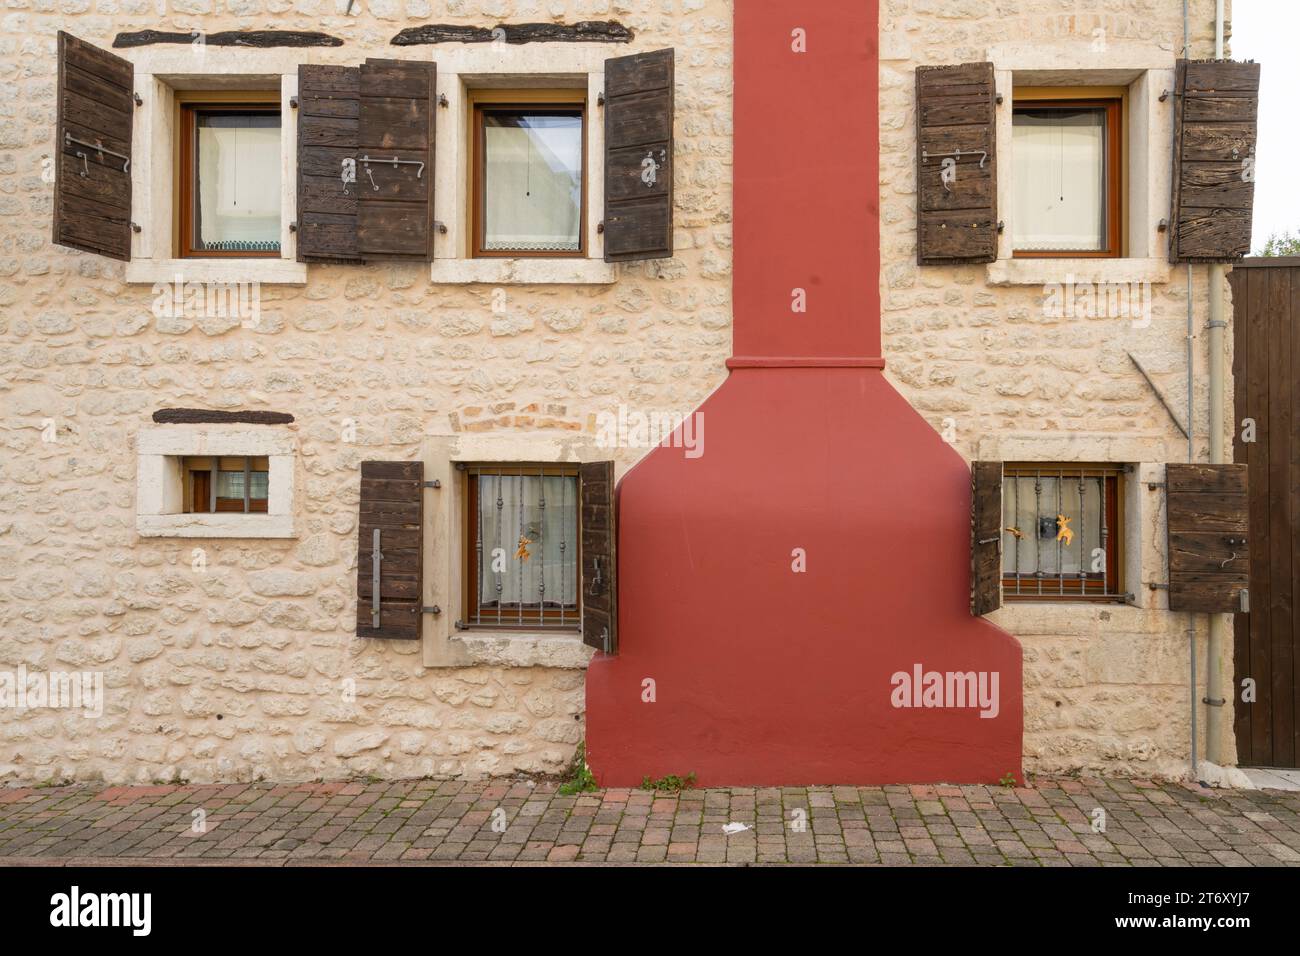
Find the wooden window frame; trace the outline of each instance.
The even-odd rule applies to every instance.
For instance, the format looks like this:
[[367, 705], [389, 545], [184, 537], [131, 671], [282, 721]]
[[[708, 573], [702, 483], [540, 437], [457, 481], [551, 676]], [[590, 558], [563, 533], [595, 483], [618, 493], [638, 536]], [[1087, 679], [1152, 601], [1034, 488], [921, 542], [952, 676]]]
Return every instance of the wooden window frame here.
[[[1106, 248], [1099, 250], [1018, 250], [1013, 248], [1012, 255], [1016, 258], [1121, 258], [1126, 254], [1125, 243], [1127, 208], [1124, 171], [1127, 152], [1127, 140], [1124, 134], [1127, 121], [1127, 90], [1121, 87], [1098, 87], [1062, 88], [1043, 87], [1017, 89], [1013, 96], [1012, 122], [1014, 127], [1014, 113], [1019, 108], [1055, 109], [1105, 108], [1106, 115]], [[1014, 185], [1015, 160], [1013, 147], [1011, 159], [1012, 181]]]
[[[462, 598], [464, 610], [457, 627], [464, 630], [517, 630], [567, 633], [580, 631], [582, 616], [582, 545], [581, 485], [577, 463], [543, 463], [478, 462], [457, 464], [466, 477], [462, 526], [465, 530], [463, 548], [465, 574]], [[478, 482], [473, 479], [485, 474], [489, 476], [499, 474], [504, 477], [539, 476], [572, 478], [574, 483], [575, 531], [573, 544], [575, 559], [575, 584], [576, 600], [572, 608], [566, 607], [562, 616], [559, 609], [524, 610], [521, 624], [518, 605], [502, 607], [500, 615], [495, 608], [478, 614], [478, 558], [476, 546], [478, 531]]]
[[1119, 604], [1129, 603], [1130, 595], [1125, 591], [1124, 544], [1125, 531], [1124, 480], [1127, 473], [1127, 465], [1095, 462], [1020, 462], [1003, 463], [1003, 501], [1004, 531], [1010, 519], [1005, 506], [1007, 482], [1040, 474], [1044, 477], [1057, 477], [1052, 472], [1058, 472], [1068, 480], [1079, 477], [1104, 477], [1106, 481], [1106, 509], [1104, 517], [1107, 530], [1105, 563], [1107, 570], [1105, 578], [1075, 578], [1067, 583], [1078, 586], [1078, 590], [1057, 593], [1016, 591], [1017, 581], [1023, 586], [1026, 582], [1061, 581], [1052, 574], [1043, 579], [1032, 575], [1017, 576], [1005, 573], [1005, 558], [1001, 578], [1003, 603], [1044, 602], [1076, 602]]
[[[470, 145], [468, 160], [469, 184], [468, 224], [469, 254], [471, 258], [550, 258], [585, 259], [587, 255], [588, 178], [590, 169], [588, 150], [590, 113], [585, 88], [537, 90], [475, 90], [469, 92], [469, 127], [467, 141]], [[485, 218], [485, 187], [484, 164], [486, 157], [483, 117], [486, 112], [532, 111], [578, 112], [582, 127], [580, 205], [578, 250], [572, 251], [484, 250]]]
[[195, 249], [193, 245], [196, 125], [195, 120], [198, 113], [212, 111], [264, 112], [280, 114], [282, 139], [285, 120], [281, 106], [280, 93], [275, 91], [179, 92], [176, 97], [176, 143], [174, 171], [174, 194], [177, 198], [174, 213], [175, 240], [174, 253], [177, 258], [282, 258], [283, 249], [260, 251]]

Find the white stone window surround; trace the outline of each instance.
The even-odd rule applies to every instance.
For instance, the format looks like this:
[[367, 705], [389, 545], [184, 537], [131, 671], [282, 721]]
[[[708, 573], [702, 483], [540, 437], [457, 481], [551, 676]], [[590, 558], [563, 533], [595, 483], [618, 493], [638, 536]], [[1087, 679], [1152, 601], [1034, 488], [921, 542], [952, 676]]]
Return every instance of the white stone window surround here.
[[[446, 226], [447, 233], [435, 232], [430, 276], [433, 283], [544, 284], [610, 284], [617, 280], [617, 265], [603, 262], [603, 235], [596, 229], [603, 217], [604, 173], [603, 111], [597, 102], [604, 90], [604, 59], [634, 52], [622, 43], [542, 43], [517, 45], [497, 44], [442, 44], [394, 50], [394, 58], [436, 62], [438, 93], [449, 101], [435, 116], [434, 219]], [[307, 278], [307, 264], [296, 262], [296, 236], [289, 227], [296, 221], [297, 121], [291, 101], [297, 94], [297, 70], [300, 63], [356, 65], [365, 57], [352, 46], [256, 50], [184, 44], [163, 44], [115, 51], [134, 64], [136, 93], [140, 98], [133, 126], [132, 221], [142, 226], [132, 237], [132, 259], [125, 269], [127, 283], [171, 283], [181, 274], [185, 281], [244, 282], [303, 285]], [[585, 86], [588, 93], [587, 113], [585, 257], [471, 259], [467, 253], [468, 165], [467, 91], [481, 86], [503, 88]], [[187, 90], [280, 89], [281, 107], [281, 258], [176, 259], [173, 255], [175, 92]]]
[[[997, 190], [999, 217], [1006, 225], [998, 238], [998, 259], [986, 266], [986, 281], [992, 285], [1041, 285], [1061, 281], [1067, 273], [1080, 283], [1170, 282], [1171, 268], [1167, 258], [1167, 232], [1158, 231], [1158, 223], [1169, 216], [1174, 96], [1160, 102], [1162, 92], [1173, 89], [1175, 58], [1173, 48], [1135, 41], [1107, 40], [1099, 50], [1090, 36], [1044, 42], [1017, 41], [989, 46], [986, 56], [994, 65], [996, 91], [1004, 98], [997, 111]], [[1012, 254], [1012, 224], [1013, 202], [1012, 107], [1015, 86], [1125, 86], [1128, 90], [1124, 156], [1124, 184], [1127, 224], [1125, 238], [1127, 252], [1124, 258], [1014, 258]]]
[[[162, 424], [142, 427], [137, 437], [137, 533], [144, 537], [213, 538], [295, 538], [296, 436], [284, 426], [235, 424]], [[184, 513], [182, 458], [189, 456], [267, 456], [269, 465], [267, 513]]]
[[540, 666], [569, 669], [585, 669], [595, 650], [583, 644], [579, 632], [497, 629], [458, 630], [454, 625], [464, 614], [464, 537], [466, 530], [465, 502], [468, 488], [466, 474], [456, 468], [456, 462], [556, 462], [575, 463], [607, 458], [610, 452], [596, 447], [594, 436], [556, 435], [502, 432], [429, 437], [422, 446], [426, 482], [439, 480], [441, 488], [424, 490], [425, 524], [423, 566], [424, 607], [439, 606], [441, 614], [423, 614], [422, 652], [424, 666], [432, 668], [484, 665], [505, 666]]
[[[604, 214], [604, 140], [603, 107], [597, 104], [604, 89], [604, 59], [631, 53], [625, 44], [597, 43], [543, 43], [518, 45], [496, 44], [439, 44], [431, 55], [438, 67], [438, 91], [449, 103], [437, 111], [436, 134], [434, 218], [448, 230], [435, 235], [435, 257], [430, 270], [433, 283], [464, 284], [609, 284], [617, 281], [617, 265], [604, 262], [603, 234], [596, 229]], [[586, 183], [585, 254], [581, 257], [472, 258], [469, 251], [470, 193], [469, 92], [476, 89], [542, 89], [561, 87], [587, 89], [585, 169]]]

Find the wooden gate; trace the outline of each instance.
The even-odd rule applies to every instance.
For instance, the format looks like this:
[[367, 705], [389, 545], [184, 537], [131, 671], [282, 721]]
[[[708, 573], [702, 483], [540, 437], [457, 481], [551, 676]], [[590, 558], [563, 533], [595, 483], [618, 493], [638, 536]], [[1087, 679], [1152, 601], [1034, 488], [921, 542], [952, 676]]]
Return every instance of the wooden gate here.
[[[1248, 464], [1249, 488], [1250, 613], [1235, 615], [1235, 727], [1239, 763], [1247, 766], [1297, 767], [1300, 753], [1300, 622], [1295, 605], [1300, 592], [1300, 431], [1300, 258], [1249, 258], [1235, 264], [1229, 275], [1234, 300], [1235, 462]], [[1243, 679], [1254, 680], [1255, 702], [1243, 701]]]

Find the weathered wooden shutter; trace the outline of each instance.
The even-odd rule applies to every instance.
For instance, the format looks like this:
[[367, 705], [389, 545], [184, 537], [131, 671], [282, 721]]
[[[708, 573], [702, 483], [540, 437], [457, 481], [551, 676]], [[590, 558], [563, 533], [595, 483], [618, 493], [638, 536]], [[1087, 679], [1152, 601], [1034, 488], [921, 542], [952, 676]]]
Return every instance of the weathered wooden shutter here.
[[[359, 508], [357, 636], [414, 640], [421, 637], [422, 503], [423, 462], [406, 461], [366, 461], [361, 463], [361, 482]], [[375, 552], [376, 533], [378, 537], [378, 567], [376, 572]], [[380, 586], [375, 587], [376, 573]]]
[[614, 463], [610, 461], [581, 464], [579, 470], [581, 512], [582, 616], [582, 634], [584, 643], [611, 654], [617, 653], [617, 570]]
[[1001, 462], [978, 461], [971, 464], [971, 560], [970, 607], [972, 615], [984, 615], [1002, 606], [1002, 494], [1003, 466]]
[[125, 261], [131, 260], [131, 170], [134, 80], [132, 63], [61, 31], [58, 35], [57, 115], [53, 234], [53, 243]]
[[1247, 465], [1170, 464], [1166, 465], [1166, 488], [1170, 611], [1234, 612], [1248, 609], [1241, 592], [1249, 590]]
[[297, 257], [299, 261], [360, 261], [357, 240], [357, 212], [360, 183], [356, 182], [355, 158], [358, 154], [360, 69], [355, 67], [303, 64], [298, 67], [298, 102]]
[[1170, 259], [1174, 262], [1231, 261], [1249, 253], [1251, 242], [1260, 65], [1255, 63], [1178, 60], [1176, 69], [1175, 136], [1170, 235]]
[[605, 168], [604, 259], [608, 262], [666, 258], [673, 255], [673, 197], [674, 49], [668, 49], [605, 60]]
[[917, 258], [920, 265], [994, 262], [997, 254], [996, 94], [992, 62], [980, 62], [949, 66], [917, 67], [916, 77], [918, 228]]
[[356, 170], [359, 200], [357, 233], [359, 252], [364, 259], [428, 260], [432, 258], [436, 65], [424, 62], [368, 58], [360, 69], [359, 143]]

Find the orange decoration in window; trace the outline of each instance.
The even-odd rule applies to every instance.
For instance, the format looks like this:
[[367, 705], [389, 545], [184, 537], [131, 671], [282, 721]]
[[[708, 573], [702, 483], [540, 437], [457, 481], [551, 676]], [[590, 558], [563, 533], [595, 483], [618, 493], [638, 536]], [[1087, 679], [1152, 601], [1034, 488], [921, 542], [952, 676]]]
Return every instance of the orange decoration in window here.
[[1074, 536], [1074, 532], [1069, 528], [1069, 523], [1072, 519], [1059, 513], [1057, 517], [1058, 534], [1056, 540], [1064, 540], [1067, 547], [1072, 543]]

